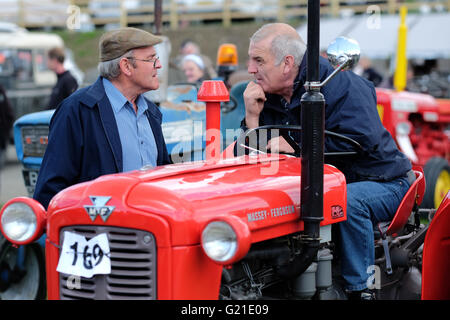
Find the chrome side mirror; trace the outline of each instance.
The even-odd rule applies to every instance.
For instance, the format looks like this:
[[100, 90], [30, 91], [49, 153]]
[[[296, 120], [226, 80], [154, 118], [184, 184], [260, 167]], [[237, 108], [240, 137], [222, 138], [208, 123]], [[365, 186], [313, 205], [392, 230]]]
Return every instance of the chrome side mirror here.
[[321, 83], [315, 82], [306, 82], [304, 85], [306, 90], [320, 90], [320, 88], [324, 86], [337, 74], [341, 71], [349, 70], [353, 68], [358, 63], [360, 56], [360, 49], [359, 45], [356, 40], [350, 39], [342, 36], [335, 39], [328, 47], [327, 51], [328, 59], [331, 64], [335, 70]]
[[327, 51], [328, 59], [331, 64], [335, 69], [340, 67], [340, 71], [349, 70], [356, 66], [359, 60], [360, 56], [360, 48], [358, 42], [355, 40], [341, 36], [329, 44]]

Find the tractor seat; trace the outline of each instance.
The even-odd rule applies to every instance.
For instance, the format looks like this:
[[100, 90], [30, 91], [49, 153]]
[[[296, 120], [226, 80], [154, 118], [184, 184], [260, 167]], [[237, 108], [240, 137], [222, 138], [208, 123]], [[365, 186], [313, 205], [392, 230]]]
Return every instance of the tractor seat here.
[[423, 170], [419, 167], [414, 167], [413, 170], [416, 178], [404, 196], [392, 220], [384, 222], [380, 222], [377, 224], [378, 230], [374, 231], [376, 240], [377, 239], [381, 238], [386, 259], [386, 271], [388, 274], [392, 274], [392, 267], [388, 245], [387, 236], [396, 233], [402, 229], [413, 211], [414, 207], [418, 208], [423, 198], [425, 190], [425, 183]]
[[377, 226], [379, 231], [382, 238], [388, 235], [391, 235], [401, 230], [406, 223], [411, 214], [415, 204], [419, 205], [422, 201], [424, 195], [425, 189], [425, 183], [423, 170], [419, 167], [415, 167], [413, 171], [417, 179], [412, 183], [410, 187], [404, 196], [392, 220], [385, 222], [379, 222]]

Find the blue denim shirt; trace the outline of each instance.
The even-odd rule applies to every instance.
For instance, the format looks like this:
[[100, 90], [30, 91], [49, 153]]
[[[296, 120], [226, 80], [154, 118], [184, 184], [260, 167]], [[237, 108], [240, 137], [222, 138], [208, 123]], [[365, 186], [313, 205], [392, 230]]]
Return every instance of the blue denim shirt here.
[[148, 108], [146, 101], [141, 95], [137, 97], [136, 104], [138, 108], [137, 113], [134, 110], [132, 105], [118, 89], [107, 79], [103, 78], [103, 85], [107, 96], [112, 106], [117, 124], [122, 148], [123, 164], [123, 172], [136, 170], [146, 165], [156, 166], [157, 160], [157, 149], [154, 136], [145, 112]]

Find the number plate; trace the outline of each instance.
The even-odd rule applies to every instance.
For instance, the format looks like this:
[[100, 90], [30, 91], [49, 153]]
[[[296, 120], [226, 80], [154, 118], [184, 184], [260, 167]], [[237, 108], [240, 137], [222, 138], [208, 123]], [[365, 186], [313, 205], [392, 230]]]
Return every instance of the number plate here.
[[111, 274], [111, 265], [109, 244], [107, 234], [103, 233], [96, 236], [88, 241], [84, 236], [72, 232], [64, 231], [64, 237], [63, 244], [57, 270], [59, 272], [87, 278], [90, 278], [96, 274]]
[[31, 194], [29, 195], [33, 195], [38, 176], [38, 170], [28, 169], [23, 169], [22, 172], [24, 180], [24, 182], [28, 192]]

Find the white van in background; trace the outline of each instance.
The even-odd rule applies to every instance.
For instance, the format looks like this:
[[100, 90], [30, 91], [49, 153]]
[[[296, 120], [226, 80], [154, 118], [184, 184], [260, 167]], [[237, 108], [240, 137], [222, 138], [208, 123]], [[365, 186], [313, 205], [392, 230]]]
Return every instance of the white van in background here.
[[[48, 101], [53, 87], [56, 83], [56, 76], [53, 71], [49, 70], [47, 66], [47, 53], [51, 48], [58, 47], [64, 47], [64, 43], [61, 37], [55, 34], [39, 32], [29, 32], [10, 23], [2, 23], [0, 26], [0, 83], [5, 89], [8, 98], [11, 102], [16, 118], [28, 113], [44, 110], [47, 106]], [[78, 82], [81, 87], [83, 80], [84, 74], [76, 65], [71, 52], [67, 50], [65, 65], [66, 69], [70, 70]]]

